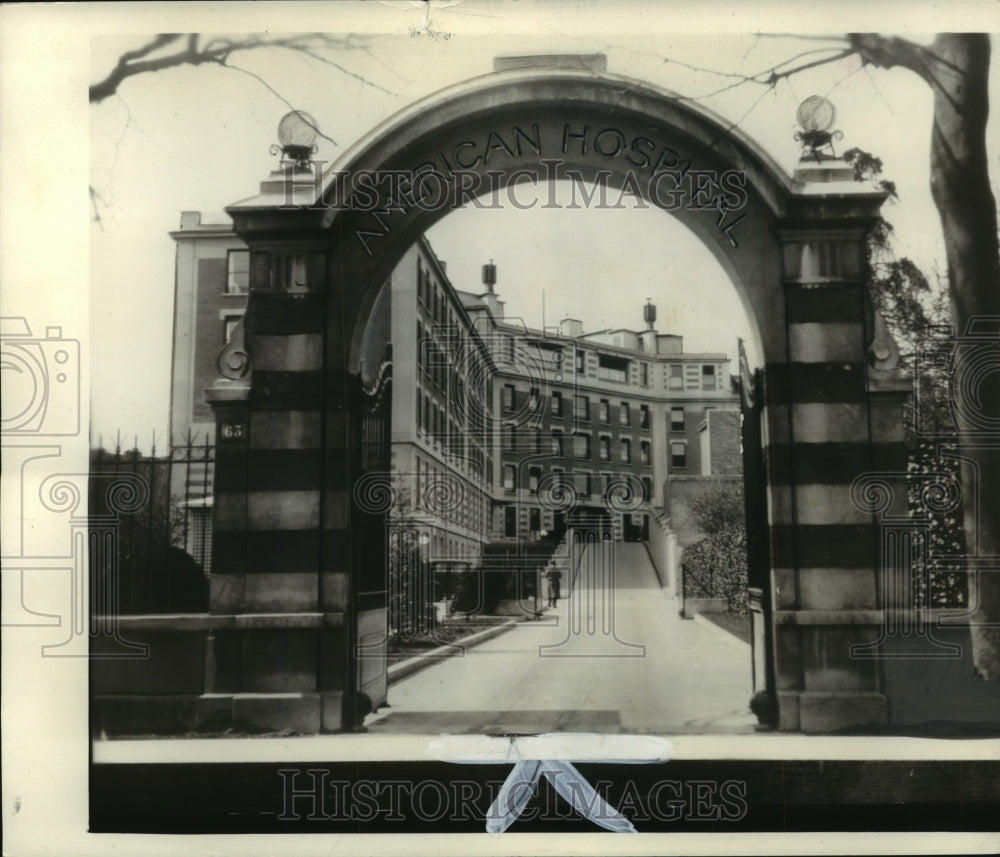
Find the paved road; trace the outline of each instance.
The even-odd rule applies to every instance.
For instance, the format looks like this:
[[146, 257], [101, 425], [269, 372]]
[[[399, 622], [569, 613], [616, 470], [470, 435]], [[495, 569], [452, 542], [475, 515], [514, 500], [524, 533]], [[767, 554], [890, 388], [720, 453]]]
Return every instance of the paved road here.
[[492, 733], [554, 731], [659, 733], [751, 732], [756, 721], [747, 708], [752, 690], [749, 646], [735, 645], [696, 622], [678, 618], [676, 603], [662, 592], [642, 543], [590, 545], [584, 552], [571, 594], [538, 622], [526, 622], [495, 639], [428, 668], [389, 687], [389, 707], [369, 717], [367, 723], [372, 733]]

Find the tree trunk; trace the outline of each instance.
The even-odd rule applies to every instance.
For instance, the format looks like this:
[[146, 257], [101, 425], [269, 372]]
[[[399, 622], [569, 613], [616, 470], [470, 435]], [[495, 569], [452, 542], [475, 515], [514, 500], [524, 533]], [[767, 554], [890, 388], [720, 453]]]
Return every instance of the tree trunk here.
[[[989, 183], [986, 130], [989, 108], [988, 81], [991, 37], [983, 34], [940, 34], [928, 48], [903, 40], [864, 34], [849, 39], [865, 61], [884, 67], [903, 66], [920, 75], [934, 90], [934, 110], [931, 149], [931, 190], [943, 227], [953, 320], [960, 343], [956, 350], [951, 401], [958, 425], [962, 472], [964, 520], [971, 565], [976, 558], [1000, 557], [1000, 446], [1000, 370], [1000, 277], [996, 204]], [[970, 582], [973, 658], [980, 675], [990, 680], [1000, 680], [1000, 571], [972, 568]], [[987, 336], [976, 344], [976, 334]]]
[[[978, 333], [991, 337], [981, 344], [960, 344], [955, 353], [955, 385], [951, 393], [960, 433], [965, 530], [968, 538], [968, 553], [981, 557], [1000, 557], [1000, 449], [994, 446], [1000, 434], [1000, 355], [995, 347], [1000, 330], [1000, 292], [996, 204], [990, 187], [986, 146], [986, 128], [989, 110], [988, 85], [990, 37], [976, 34], [948, 34], [937, 37], [931, 49], [936, 56], [934, 80], [934, 120], [931, 151], [931, 190], [941, 219], [946, 249], [953, 317], [960, 340], [970, 340]], [[971, 631], [974, 662], [982, 677], [1000, 681], [1000, 570], [972, 569], [969, 594], [975, 599]]]

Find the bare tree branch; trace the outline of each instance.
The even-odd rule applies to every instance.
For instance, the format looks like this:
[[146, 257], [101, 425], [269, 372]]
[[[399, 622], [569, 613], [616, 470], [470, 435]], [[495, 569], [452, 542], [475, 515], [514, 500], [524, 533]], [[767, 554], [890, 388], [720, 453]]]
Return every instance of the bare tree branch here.
[[397, 94], [370, 81], [363, 76], [351, 71], [340, 64], [332, 60], [317, 53], [308, 47], [295, 45], [286, 45], [287, 48], [301, 53], [315, 60], [335, 68], [342, 73], [359, 81], [371, 87], [390, 95], [395, 95]]
[[[89, 102], [95, 104], [116, 93], [120, 85], [129, 78], [187, 65], [195, 66], [209, 63], [226, 67], [232, 53], [263, 48], [275, 48], [292, 50], [329, 65], [368, 86], [389, 94], [393, 93], [322, 54], [319, 48], [337, 46], [343, 48], [354, 48], [354, 41], [351, 37], [339, 38], [315, 33], [285, 37], [265, 38], [250, 36], [239, 39], [215, 38], [205, 44], [200, 44], [200, 34], [161, 34], [139, 48], [122, 54], [113, 69], [103, 79], [89, 86]], [[177, 42], [184, 45], [160, 56], [150, 55]]]
[[[219, 63], [226, 68], [243, 73], [253, 78], [259, 82], [287, 106], [290, 110], [294, 111], [298, 109], [284, 96], [270, 85], [266, 80], [250, 70], [237, 66], [224, 63]], [[308, 123], [318, 135], [334, 145], [338, 145], [336, 141], [325, 133], [315, 125]]]
[[[730, 74], [725, 76], [738, 78], [736, 82], [713, 91], [701, 97], [708, 98], [721, 94], [749, 83], [765, 86], [769, 89], [773, 89], [780, 81], [791, 77], [806, 70], [835, 62], [848, 57], [856, 52], [851, 48], [834, 48], [830, 47], [805, 52], [752, 75]], [[832, 50], [837, 53], [787, 68], [783, 68], [796, 58], [800, 58], [817, 53], [828, 53]]]

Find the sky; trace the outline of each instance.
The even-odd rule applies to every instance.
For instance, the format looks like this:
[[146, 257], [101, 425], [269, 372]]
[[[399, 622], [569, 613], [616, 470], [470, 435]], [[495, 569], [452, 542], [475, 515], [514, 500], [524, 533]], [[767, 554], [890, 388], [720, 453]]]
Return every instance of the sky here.
[[[735, 353], [737, 336], [747, 340], [755, 335], [728, 278], [709, 250], [678, 221], [658, 209], [640, 209], [628, 198], [621, 208], [564, 208], [553, 211], [535, 207], [519, 210], [511, 205], [498, 209], [469, 207], [450, 214], [427, 232], [435, 252], [448, 262], [448, 275], [459, 288], [481, 292], [481, 264], [493, 258], [498, 267], [496, 291], [507, 302], [506, 315], [521, 318], [530, 327], [552, 326], [564, 318], [580, 319], [586, 332], [609, 328], [644, 329], [642, 309], [648, 297], [658, 308], [657, 328], [662, 332], [685, 335], [685, 350]], [[549, 200], [548, 190], [523, 188], [517, 196], [528, 204], [534, 199]], [[554, 193], [562, 206], [573, 200], [569, 181]], [[619, 193], [611, 189], [607, 198], [614, 205]]]
[[[317, 158], [332, 161], [400, 109], [439, 89], [490, 71], [496, 55], [553, 52], [605, 53], [610, 71], [693, 97], [760, 142], [788, 173], [797, 163], [795, 107], [807, 95], [822, 94], [836, 105], [841, 150], [854, 145], [877, 152], [902, 199], [885, 210], [895, 227], [900, 255], [912, 255], [927, 271], [944, 270], [938, 221], [929, 196], [928, 165], [931, 96], [927, 87], [907, 72], [863, 69], [852, 59], [814, 69], [770, 89], [752, 84], [733, 86], [732, 73], [753, 74], [799, 53], [826, 48], [822, 41], [719, 33], [675, 33], [663, 16], [640, 31], [614, 17], [585, 21], [559, 13], [559, 3], [529, 21], [484, 16], [491, 3], [465, 8], [438, 5], [429, 19], [404, 3], [384, 3], [342, 17], [343, 28], [355, 34], [330, 56], [346, 71], [285, 51], [261, 48], [234, 57], [241, 71], [204, 66], [163, 71], [126, 81], [116, 95], [89, 109], [89, 184], [94, 190], [89, 231], [89, 333], [85, 347], [89, 377], [90, 425], [93, 439], [138, 435], [142, 448], [154, 430], [161, 438], [168, 426], [174, 245], [167, 232], [177, 227], [181, 210], [221, 211], [227, 204], [253, 194], [276, 160], [269, 152], [278, 121], [291, 105], [310, 113], [333, 143], [320, 139]], [[641, 307], [649, 297], [659, 306], [659, 329], [684, 335], [686, 349], [735, 352], [737, 336], [753, 340], [753, 332], [727, 278], [706, 249], [677, 221], [660, 211], [514, 211], [461, 210], [438, 222], [428, 235], [458, 288], [477, 290], [481, 264], [491, 258], [498, 264], [498, 288], [510, 314], [536, 325], [551, 323], [566, 315], [581, 318], [586, 329], [641, 326]], [[89, 80], [101, 78], [122, 52], [143, 43], [151, 29], [90, 40]]]

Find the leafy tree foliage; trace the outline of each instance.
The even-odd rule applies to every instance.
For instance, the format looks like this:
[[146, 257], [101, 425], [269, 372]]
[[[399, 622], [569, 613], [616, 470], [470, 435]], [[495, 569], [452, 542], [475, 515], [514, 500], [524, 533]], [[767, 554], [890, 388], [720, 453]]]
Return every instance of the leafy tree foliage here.
[[[895, 257], [892, 244], [893, 227], [883, 218], [868, 240], [869, 295], [900, 348], [900, 365], [914, 375], [914, 393], [907, 401], [904, 412], [908, 458], [908, 503], [911, 516], [927, 520], [927, 558], [919, 556], [914, 559], [911, 597], [913, 606], [938, 607], [966, 607], [968, 599], [968, 580], [955, 563], [941, 563], [942, 558], [963, 556], [966, 551], [966, 537], [959, 509], [929, 510], [925, 501], [929, 480], [943, 487], [960, 482], [960, 470], [955, 423], [950, 408], [951, 389], [948, 368], [952, 348], [947, 303], [947, 289], [940, 282], [934, 287], [912, 259]], [[853, 166], [856, 181], [867, 181], [898, 199], [894, 183], [882, 178], [882, 159], [857, 148], [845, 152], [844, 159]]]

